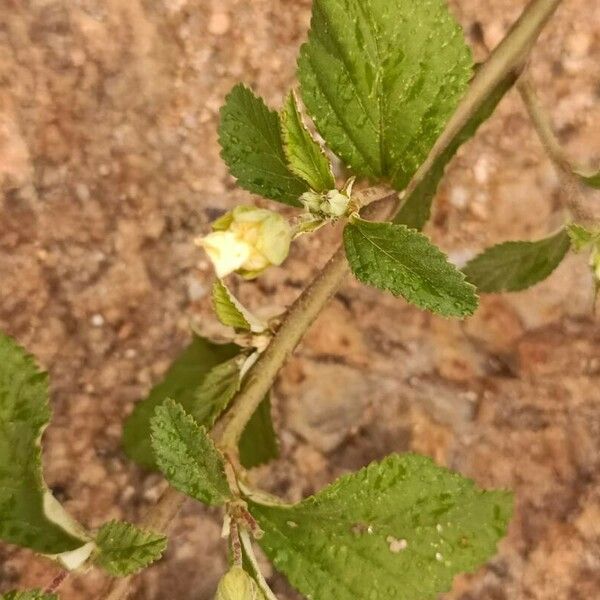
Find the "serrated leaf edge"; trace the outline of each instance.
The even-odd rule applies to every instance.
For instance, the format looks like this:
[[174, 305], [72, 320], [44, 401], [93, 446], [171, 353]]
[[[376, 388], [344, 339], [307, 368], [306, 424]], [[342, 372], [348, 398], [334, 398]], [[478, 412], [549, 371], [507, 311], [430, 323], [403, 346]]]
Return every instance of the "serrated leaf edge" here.
[[[308, 129], [300, 112], [297, 99], [295, 92], [291, 90], [283, 106], [279, 120], [281, 129], [284, 152], [288, 161], [288, 167], [293, 173], [302, 178], [315, 192], [324, 192], [335, 188], [335, 177], [332, 168], [331, 162], [321, 144], [316, 140]], [[285, 120], [284, 115], [286, 114], [288, 103], [294, 112], [290, 118], [295, 118], [309, 140], [311, 140], [315, 149], [317, 149], [328, 164], [328, 174], [331, 179], [331, 186], [321, 186], [313, 187], [313, 182], [310, 181], [305, 172], [294, 164], [294, 159], [290, 150], [290, 138], [288, 130], [285, 124]], [[316, 173], [320, 176], [320, 170], [319, 166], [311, 160]]]
[[[461, 312], [460, 314], [448, 315], [441, 313], [434, 313], [444, 317], [456, 317], [465, 318], [473, 314], [478, 309], [480, 298], [476, 286], [469, 282], [463, 271], [450, 261], [448, 255], [435, 244], [431, 240], [427, 235], [420, 231], [409, 227], [403, 224], [387, 222], [375, 222], [365, 220], [354, 214], [350, 219], [348, 224], [345, 229], [350, 225], [357, 225], [357, 223], [365, 223], [387, 225], [394, 227], [401, 228], [413, 232], [416, 236], [425, 240], [431, 247], [435, 248], [440, 257], [444, 259], [447, 264], [453, 266], [461, 281], [467, 287], [471, 289], [474, 302], [473, 310], [470, 312]], [[389, 292], [396, 297], [403, 297], [402, 294], [398, 294], [385, 285], [385, 290]], [[409, 271], [415, 273], [408, 266], [403, 266]], [[428, 279], [429, 283], [435, 285], [432, 280]], [[365, 239], [369, 241], [367, 237], [362, 234]], [[364, 283], [361, 279], [357, 277], [358, 280]], [[357, 226], [357, 230], [360, 231]]]

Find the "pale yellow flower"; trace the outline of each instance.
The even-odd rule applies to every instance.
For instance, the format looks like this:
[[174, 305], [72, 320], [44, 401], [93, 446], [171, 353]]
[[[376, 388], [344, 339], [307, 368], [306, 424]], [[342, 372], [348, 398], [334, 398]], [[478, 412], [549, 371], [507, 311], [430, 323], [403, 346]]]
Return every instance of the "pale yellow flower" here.
[[196, 242], [205, 249], [214, 266], [217, 274], [221, 278], [236, 272], [249, 279], [257, 276], [270, 266], [282, 264], [288, 255], [292, 236], [291, 227], [281, 215], [272, 211], [248, 206], [238, 206], [213, 223], [213, 232]]

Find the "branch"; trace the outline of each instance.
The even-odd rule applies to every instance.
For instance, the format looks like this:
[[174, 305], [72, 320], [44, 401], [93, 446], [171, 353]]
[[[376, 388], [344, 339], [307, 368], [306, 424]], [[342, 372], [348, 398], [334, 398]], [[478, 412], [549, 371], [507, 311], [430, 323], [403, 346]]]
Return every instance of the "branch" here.
[[548, 155], [557, 167], [562, 171], [567, 173], [571, 173], [571, 166], [566, 154], [553, 130], [549, 117], [545, 112], [533, 87], [531, 77], [526, 71], [518, 81], [516, 86], [527, 109], [529, 116], [544, 147]]
[[[271, 387], [279, 371], [306, 331], [338, 288], [349, 270], [343, 247], [340, 247], [321, 272], [290, 308], [284, 321], [270, 345], [247, 375], [241, 388], [223, 422], [219, 443], [229, 454], [237, 454], [237, 442], [246, 424], [265, 395]], [[435, 161], [447, 148], [462, 128], [479, 109], [490, 92], [513, 70], [520, 69], [545, 24], [562, 0], [532, 0], [508, 34], [479, 70], [466, 94], [427, 158], [408, 185], [406, 194], [410, 194], [427, 175]], [[105, 600], [125, 600], [129, 594], [129, 581], [125, 579], [113, 583]], [[167, 522], [172, 521], [181, 505], [181, 501], [165, 503], [173, 512]], [[152, 521], [151, 515], [162, 503], [162, 498], [156, 508], [151, 510], [147, 523]], [[168, 489], [164, 497], [179, 494]]]
[[574, 165], [569, 159], [554, 131], [549, 117], [541, 104], [533, 86], [531, 78], [526, 71], [518, 81], [516, 86], [527, 109], [530, 118], [540, 140], [546, 152], [558, 171], [562, 190], [565, 196], [564, 201], [578, 221], [585, 222], [594, 222], [594, 212], [585, 207], [581, 192], [580, 178], [574, 171]]

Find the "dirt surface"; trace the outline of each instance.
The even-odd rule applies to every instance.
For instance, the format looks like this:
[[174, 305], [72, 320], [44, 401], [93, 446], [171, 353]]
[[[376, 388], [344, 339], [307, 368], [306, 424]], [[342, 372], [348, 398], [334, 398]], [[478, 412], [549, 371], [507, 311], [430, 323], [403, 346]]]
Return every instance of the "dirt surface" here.
[[[46, 475], [57, 496], [82, 523], [93, 528], [111, 518], [139, 519], [165, 487], [160, 477], [140, 472], [120, 451], [121, 422], [186, 342], [191, 320], [206, 332], [218, 332], [208, 299], [212, 270], [192, 242], [223, 209], [253, 199], [234, 185], [219, 157], [216, 131], [219, 107], [232, 84], [243, 79], [276, 106], [294, 80], [295, 55], [309, 25], [309, 0], [0, 0], [0, 326], [36, 354], [51, 374], [54, 418], [45, 438]], [[584, 257], [570, 256], [546, 282], [523, 294], [484, 297], [478, 315], [464, 323], [433, 317], [349, 280], [286, 367], [275, 391], [275, 410], [282, 441], [282, 459], [255, 472], [256, 483], [294, 500], [309, 494], [339, 475], [395, 451], [417, 450], [476, 479], [481, 485], [509, 487], [516, 492], [516, 515], [495, 559], [473, 576], [459, 578], [447, 598], [455, 600], [589, 600], [600, 596], [600, 328], [591, 313], [592, 291]], [[435, 217], [427, 232], [459, 261], [496, 240], [543, 235], [561, 222], [563, 198], [555, 172], [542, 150], [514, 91], [476, 137], [457, 156], [439, 193]], [[537, 87], [570, 154], [591, 164], [600, 159], [600, 2], [565, 0], [531, 57]], [[188, 503], [177, 521], [165, 559], [136, 580], [136, 599], [210, 600], [225, 563], [219, 513]], [[340, 230], [330, 229], [296, 243], [286, 269], [272, 270], [254, 283], [235, 284], [247, 303], [270, 314], [288, 305], [334, 249]], [[454, 0], [452, 6], [480, 59], [497, 43], [525, 4], [524, 0]], [[0, 589], [46, 585], [56, 572], [52, 564], [14, 546], [0, 546]], [[62, 600], [94, 598], [107, 579], [95, 571], [68, 579], [61, 591]], [[276, 575], [272, 581], [282, 600], [296, 597]], [[600, 194], [587, 193], [589, 202], [600, 202]]]

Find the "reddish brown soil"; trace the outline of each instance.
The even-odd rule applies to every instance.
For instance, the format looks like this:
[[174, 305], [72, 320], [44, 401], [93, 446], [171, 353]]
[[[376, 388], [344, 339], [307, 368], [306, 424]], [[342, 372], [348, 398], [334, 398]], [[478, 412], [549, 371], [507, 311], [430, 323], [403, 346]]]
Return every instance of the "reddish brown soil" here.
[[[277, 106], [294, 80], [295, 55], [309, 25], [309, 0], [0, 0], [0, 326], [36, 354], [51, 374], [54, 418], [45, 438], [45, 473], [57, 496], [81, 522], [92, 528], [111, 518], [138, 519], [165, 487], [160, 477], [144, 474], [124, 458], [119, 445], [121, 422], [185, 343], [191, 320], [208, 332], [218, 332], [208, 298], [213, 273], [192, 241], [221, 210], [252, 198], [235, 187], [219, 157], [216, 133], [219, 107], [232, 84], [243, 79]], [[340, 474], [394, 451], [421, 451], [489, 486], [506, 486], [516, 491], [516, 516], [496, 558], [474, 576], [460, 578], [448, 598], [456, 600], [591, 600], [600, 594], [600, 326], [591, 313], [592, 291], [584, 257], [572, 256], [546, 282], [523, 294], [483, 298], [478, 315], [463, 324], [426, 315], [398, 300], [348, 281], [285, 369], [274, 395], [283, 452], [282, 459], [256, 473], [256, 482], [294, 500], [310, 493]], [[441, 189], [429, 234], [455, 257], [465, 257], [488, 244], [505, 239], [543, 235], [563, 220], [558, 180], [529, 123], [517, 94], [512, 91], [476, 138], [456, 158]], [[583, 0], [565, 0], [532, 56], [534, 78], [567, 151], [581, 161], [600, 160], [600, 4]], [[135, 599], [209, 600], [225, 563], [219, 513], [189, 503], [177, 521], [165, 559], [137, 579]], [[287, 265], [237, 289], [249, 304], [272, 314], [290, 303], [333, 250], [340, 231], [330, 229], [297, 243]], [[493, 48], [524, 5], [524, 0], [456, 0], [451, 4], [481, 58], [481, 38]], [[42, 586], [51, 580], [56, 568], [28, 552], [4, 545], [0, 549], [0, 592], [15, 586]], [[63, 600], [90, 599], [107, 580], [96, 571], [68, 579], [60, 593]], [[273, 582], [282, 599], [295, 597], [277, 577]], [[587, 193], [589, 202], [600, 202], [600, 194]]]

